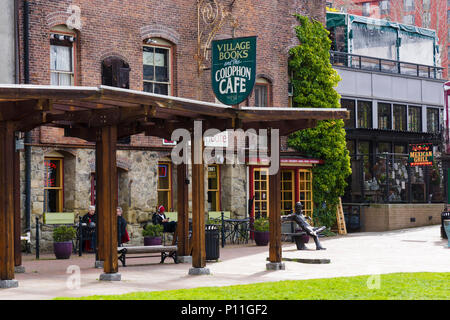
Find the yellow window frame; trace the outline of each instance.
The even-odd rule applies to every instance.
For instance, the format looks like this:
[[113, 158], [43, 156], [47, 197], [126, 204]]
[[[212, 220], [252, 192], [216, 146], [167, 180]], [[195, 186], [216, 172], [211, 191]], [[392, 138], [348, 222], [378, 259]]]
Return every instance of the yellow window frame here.
[[[63, 162], [64, 158], [54, 157], [44, 157], [44, 175], [45, 180], [44, 187], [44, 193], [48, 190], [57, 190], [58, 192], [58, 196], [56, 212], [62, 212], [63, 210], [63, 192], [64, 188], [63, 185], [64, 167], [64, 163]], [[45, 164], [48, 161], [58, 161], [59, 163], [57, 173], [58, 184], [57, 182], [58, 187], [50, 187], [46, 186], [48, 177], [48, 168]], [[46, 211], [47, 205], [46, 207], [46, 203], [44, 203], [44, 211]]]
[[[269, 216], [269, 173], [268, 168], [254, 168], [253, 173], [253, 188], [254, 196], [255, 196], [254, 200], [255, 216], [257, 213], [257, 203], [259, 204], [259, 208], [262, 208], [262, 205], [265, 201], [266, 205], [266, 210], [258, 210], [261, 214], [262, 217], [264, 212], [267, 217]], [[266, 182], [266, 188], [264, 188], [264, 189], [260, 187], [258, 190], [256, 187], [258, 181], [260, 186], [261, 186], [262, 186], [262, 182]], [[261, 179], [261, 174], [263, 171], [265, 174], [266, 179]], [[262, 193], [265, 192], [266, 194], [266, 199], [262, 199]], [[258, 172], [260, 173], [259, 175], [260, 179], [256, 179], [256, 173]], [[260, 196], [258, 201], [256, 195], [258, 193], [259, 193]]]
[[[165, 208], [166, 211], [172, 211], [172, 163], [168, 162], [158, 162], [157, 181], [158, 206], [161, 205], [159, 197], [159, 192], [167, 192], [168, 194], [168, 198], [167, 196], [168, 202], [168, 208]], [[169, 182], [168, 184], [168, 188], [160, 188], [159, 165], [167, 165], [167, 173]]]
[[[290, 202], [292, 210], [294, 208], [295, 196], [295, 171], [293, 170], [282, 170], [281, 173], [281, 214], [289, 214], [292, 212], [288, 209], [285, 209], [285, 204]], [[290, 173], [292, 177], [288, 180], [284, 180], [284, 174], [282, 173]], [[292, 193], [291, 194], [291, 200], [286, 200], [284, 195], [288, 192]], [[285, 189], [285, 183], [291, 183], [291, 189], [289, 190]]]
[[[313, 189], [312, 185], [313, 179], [313, 174], [311, 169], [299, 169], [299, 188], [298, 192], [299, 194], [299, 198], [303, 205], [303, 211], [304, 215], [313, 218], [314, 203], [313, 202]], [[303, 198], [302, 196], [303, 193]]]

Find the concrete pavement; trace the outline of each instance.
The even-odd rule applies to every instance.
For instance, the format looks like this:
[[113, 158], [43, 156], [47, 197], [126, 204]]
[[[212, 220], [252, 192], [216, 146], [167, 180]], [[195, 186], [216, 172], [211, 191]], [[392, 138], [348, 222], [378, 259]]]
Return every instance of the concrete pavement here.
[[[321, 239], [326, 251], [315, 251], [312, 239], [307, 246], [311, 250], [297, 251], [294, 243], [283, 244], [283, 257], [292, 258], [331, 259], [331, 264], [308, 264], [289, 261], [285, 262], [286, 270], [276, 271], [266, 271], [266, 265], [268, 254], [268, 247], [258, 247], [253, 244], [242, 246], [227, 246], [221, 250], [220, 261], [206, 263], [212, 275], [193, 276], [188, 274], [191, 264], [174, 264], [172, 259], [166, 259], [166, 263], [161, 265], [158, 258], [131, 259], [126, 262], [130, 266], [118, 268], [123, 278], [121, 282], [106, 282], [98, 280], [103, 269], [94, 269], [94, 255], [86, 254], [82, 257], [74, 256], [69, 260], [56, 260], [53, 255], [45, 255], [37, 262], [32, 255], [24, 256], [23, 263], [27, 273], [15, 275], [19, 283], [19, 288], [0, 289], [0, 299], [50, 299], [61, 296], [75, 297], [99, 294], [119, 294], [140, 291], [153, 291], [210, 286], [222, 286], [262, 282], [379, 274], [399, 272], [450, 272], [450, 250], [447, 246], [447, 241], [440, 238], [439, 226], [425, 227], [386, 232], [360, 233]], [[80, 288], [77, 288], [77, 273], [79, 269]]]

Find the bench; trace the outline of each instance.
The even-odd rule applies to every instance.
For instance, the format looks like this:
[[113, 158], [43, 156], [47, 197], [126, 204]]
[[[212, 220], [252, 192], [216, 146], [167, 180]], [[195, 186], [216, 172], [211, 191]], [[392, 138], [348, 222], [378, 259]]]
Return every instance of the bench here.
[[[297, 248], [297, 250], [306, 250], [307, 248], [306, 249], [305, 243], [307, 243], [307, 240], [306, 242], [304, 241], [307, 235], [307, 233], [302, 231], [301, 232], [293, 233], [282, 233], [282, 235], [289, 236], [291, 236], [294, 240], [296, 244]], [[309, 241], [309, 238], [308, 239]]]
[[[160, 263], [164, 263], [165, 259], [169, 257], [173, 258], [175, 263], [178, 264], [177, 257], [177, 246], [175, 245], [168, 246], [160, 245], [154, 246], [137, 246], [119, 247], [117, 248], [119, 256], [118, 258], [122, 263], [123, 267], [126, 267], [126, 260], [128, 254], [140, 254], [157, 253], [161, 253], [161, 259]], [[136, 258], [155, 257], [159, 257], [159, 255], [146, 255], [144, 256], [130, 256], [127, 258]]]

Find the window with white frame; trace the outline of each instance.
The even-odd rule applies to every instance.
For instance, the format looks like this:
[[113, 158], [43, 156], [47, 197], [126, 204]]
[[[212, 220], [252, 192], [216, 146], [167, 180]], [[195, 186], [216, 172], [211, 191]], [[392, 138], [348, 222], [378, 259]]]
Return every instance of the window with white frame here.
[[144, 41], [143, 52], [143, 69], [144, 91], [152, 93], [167, 95], [171, 95], [172, 84], [171, 77], [171, 53], [172, 47], [170, 43], [162, 39], [149, 39]]
[[362, 3], [362, 15], [365, 16], [370, 16], [370, 2], [366, 2]]
[[384, 0], [379, 2], [379, 6], [380, 14], [385, 15], [385, 14], [389, 14], [389, 8], [390, 10], [389, 2], [388, 0]]
[[51, 85], [64, 86], [69, 86], [74, 85], [74, 50], [75, 34], [65, 26], [58, 26], [51, 32], [50, 39], [50, 61]]
[[268, 107], [270, 104], [270, 83], [267, 79], [263, 78], [257, 78], [256, 81], [253, 93], [254, 94], [255, 102], [255, 106], [260, 107]]
[[414, 15], [410, 14], [412, 15], [407, 15], [403, 16], [403, 22], [404, 24], [413, 25], [415, 24], [415, 19]]
[[404, 0], [404, 11], [413, 11], [415, 8], [415, 0]]

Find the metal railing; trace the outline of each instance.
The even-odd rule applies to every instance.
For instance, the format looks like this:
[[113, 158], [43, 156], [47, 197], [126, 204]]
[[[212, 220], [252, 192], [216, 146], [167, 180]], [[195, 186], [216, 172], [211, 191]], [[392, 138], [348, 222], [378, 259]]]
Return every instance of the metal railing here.
[[399, 74], [424, 78], [435, 79], [442, 79], [443, 67], [438, 67], [418, 64], [387, 59], [352, 54], [344, 52], [330, 51], [330, 60], [332, 65], [337, 66], [341, 66], [354, 69], [373, 71], [395, 74]]

